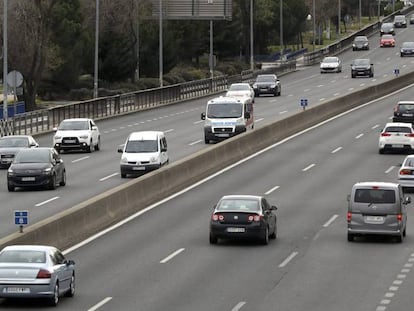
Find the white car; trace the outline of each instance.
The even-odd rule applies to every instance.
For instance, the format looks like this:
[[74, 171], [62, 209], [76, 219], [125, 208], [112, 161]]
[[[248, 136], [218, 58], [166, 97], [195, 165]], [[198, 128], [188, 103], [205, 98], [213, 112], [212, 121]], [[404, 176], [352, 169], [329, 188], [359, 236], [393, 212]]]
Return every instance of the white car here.
[[414, 130], [412, 124], [410, 123], [392, 122], [394, 123], [387, 123], [383, 130], [381, 132], [379, 140], [379, 153], [382, 154], [388, 150], [401, 150], [411, 152], [414, 148]]
[[398, 183], [404, 188], [414, 188], [414, 155], [408, 155], [404, 160], [398, 172]]
[[336, 72], [338, 73], [342, 71], [342, 65], [341, 61], [338, 57], [334, 56], [328, 56], [330, 57], [325, 57], [320, 64], [320, 72], [323, 73], [332, 72]]
[[249, 83], [232, 83], [226, 93], [225, 97], [235, 97], [237, 98], [244, 97], [248, 96], [249, 97], [254, 101], [255, 94], [253, 89], [250, 85]]
[[65, 150], [82, 150], [88, 152], [96, 151], [100, 150], [100, 133], [98, 127], [92, 119], [84, 118], [74, 118], [70, 119], [66, 119], [61, 122], [58, 128], [53, 128], [56, 132], [53, 138], [53, 146], [59, 153]]

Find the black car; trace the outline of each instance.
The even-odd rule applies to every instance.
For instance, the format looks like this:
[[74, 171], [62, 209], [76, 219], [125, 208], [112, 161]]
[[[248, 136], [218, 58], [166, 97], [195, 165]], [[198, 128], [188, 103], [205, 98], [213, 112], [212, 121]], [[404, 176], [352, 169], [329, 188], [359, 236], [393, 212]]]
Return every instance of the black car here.
[[390, 34], [395, 35], [394, 24], [392, 23], [383, 23], [381, 26], [380, 33], [381, 37], [383, 34]]
[[356, 36], [354, 39], [352, 46], [353, 51], [362, 50], [369, 50], [369, 42], [367, 37], [365, 36]]
[[371, 59], [355, 59], [351, 64], [351, 74], [352, 78], [354, 78], [358, 76], [366, 76], [373, 77], [374, 75], [374, 69], [373, 65], [370, 60]]
[[403, 42], [401, 46], [400, 52], [400, 56], [402, 57], [406, 56], [410, 56], [414, 55], [414, 42]]
[[394, 17], [394, 21], [393, 23], [395, 28], [406, 28], [407, 26], [406, 18], [405, 15], [397, 15], [395, 16]]
[[414, 101], [399, 101], [395, 107], [394, 110], [393, 122], [399, 122], [414, 123]]
[[65, 166], [60, 156], [54, 148], [44, 147], [38, 147], [40, 148], [28, 149], [23, 149], [18, 152], [7, 172], [7, 183], [9, 191], [14, 191], [16, 187], [45, 187], [49, 189], [55, 189], [57, 185], [64, 186], [66, 183], [66, 175]]
[[17, 152], [23, 148], [35, 148], [39, 146], [39, 145], [33, 137], [29, 135], [11, 135], [9, 136], [4, 136], [0, 138], [0, 167], [5, 168], [10, 166]]
[[275, 74], [264, 74], [262, 75], [258, 75], [253, 85], [253, 89], [255, 94], [255, 96], [259, 96], [262, 94], [272, 94], [275, 96], [280, 96], [281, 94], [281, 85], [280, 81]]
[[265, 245], [269, 243], [269, 238], [275, 239], [277, 235], [277, 218], [275, 213], [276, 207], [269, 204], [267, 200], [262, 196], [244, 195], [228, 195], [221, 198], [215, 207], [210, 220], [210, 233], [209, 238], [210, 244], [216, 244], [219, 239], [229, 239], [252, 238], [259, 239], [261, 243]]
[[414, 24], [414, 14], [411, 14], [409, 20], [410, 24]]

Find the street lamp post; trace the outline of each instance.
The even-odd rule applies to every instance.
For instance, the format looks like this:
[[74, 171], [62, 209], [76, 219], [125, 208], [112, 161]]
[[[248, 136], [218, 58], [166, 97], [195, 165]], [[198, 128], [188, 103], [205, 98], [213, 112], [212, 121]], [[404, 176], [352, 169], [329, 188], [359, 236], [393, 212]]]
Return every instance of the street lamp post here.
[[254, 41], [253, 32], [253, 0], [250, 0], [250, 68], [253, 72], [254, 68], [254, 48], [253, 39]]
[[7, 47], [8, 38], [7, 33], [7, 16], [8, 4], [8, 0], [4, 0], [4, 7], [3, 28], [3, 39], [4, 37], [3, 44], [3, 98], [3, 118], [5, 121], [8, 117], [7, 98], [8, 98], [7, 79], [8, 69], [8, 65], [7, 54], [8, 56]]
[[315, 5], [315, 0], [313, 0], [313, 52], [315, 49], [315, 41], [316, 37], [315, 39], [316, 25], [316, 15], [315, 10], [316, 12]]
[[361, 0], [359, 0], [359, 29], [361, 29], [361, 25], [362, 13], [362, 9]]
[[162, 0], [159, 0], [159, 10], [160, 8], [159, 17], [159, 79], [160, 87], [163, 87], [163, 31], [162, 8]]
[[94, 83], [93, 98], [97, 98], [98, 96], [98, 67], [99, 47], [99, 0], [96, 0], [96, 8], [95, 29], [95, 46], [94, 67]]
[[340, 38], [341, 32], [341, 2], [342, 1], [338, 0], [338, 38]]
[[280, 0], [280, 52], [281, 50], [280, 55], [281, 62], [283, 62], [283, 44], [284, 46], [283, 39], [283, 0]]

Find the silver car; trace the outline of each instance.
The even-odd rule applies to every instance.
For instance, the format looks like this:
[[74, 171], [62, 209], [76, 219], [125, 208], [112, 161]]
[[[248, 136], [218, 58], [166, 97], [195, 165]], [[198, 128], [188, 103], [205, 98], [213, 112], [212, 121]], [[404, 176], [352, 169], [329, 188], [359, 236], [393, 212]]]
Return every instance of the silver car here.
[[408, 155], [404, 160], [398, 172], [398, 183], [402, 186], [405, 191], [406, 188], [413, 189], [414, 189], [414, 155]]
[[74, 261], [65, 259], [64, 255], [57, 249], [51, 246], [31, 245], [12, 245], [4, 248], [0, 253], [0, 298], [45, 298], [51, 306], [56, 306], [59, 301], [59, 297], [63, 295], [71, 297], [75, 294], [75, 276]]
[[0, 166], [1, 168], [5, 167], [9, 167], [13, 161], [15, 156], [20, 149], [25, 148], [35, 148], [39, 146], [39, 145], [33, 137], [29, 135], [12, 135], [8, 136], [4, 136], [0, 138]]
[[334, 56], [328, 56], [330, 57], [325, 57], [320, 64], [320, 72], [322, 73], [335, 72], [340, 73], [342, 70], [342, 65], [341, 61], [338, 57]]

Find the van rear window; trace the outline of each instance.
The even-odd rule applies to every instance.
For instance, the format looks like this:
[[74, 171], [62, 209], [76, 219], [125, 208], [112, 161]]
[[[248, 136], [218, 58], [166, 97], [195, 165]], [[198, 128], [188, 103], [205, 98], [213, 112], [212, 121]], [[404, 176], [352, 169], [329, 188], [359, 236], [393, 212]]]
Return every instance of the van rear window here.
[[355, 202], [360, 203], [386, 203], [384, 204], [391, 203], [395, 203], [396, 198], [395, 197], [395, 191], [393, 190], [381, 189], [357, 189], [355, 193]]

